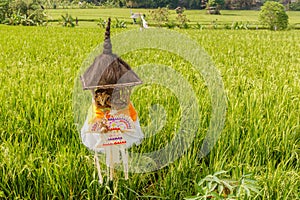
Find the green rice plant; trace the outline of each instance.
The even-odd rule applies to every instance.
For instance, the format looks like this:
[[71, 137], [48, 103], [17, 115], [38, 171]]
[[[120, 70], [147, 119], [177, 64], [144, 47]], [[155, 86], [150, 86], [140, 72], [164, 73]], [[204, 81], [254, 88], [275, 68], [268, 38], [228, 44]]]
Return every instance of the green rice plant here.
[[115, 20], [112, 24], [112, 28], [127, 28], [125, 21], [121, 20], [120, 20], [117, 18], [115, 18]]
[[62, 22], [62, 26], [67, 27], [75, 27], [75, 25], [73, 17], [67, 13], [64, 15], [66, 16], [62, 15], [61, 14]]
[[[223, 80], [228, 103], [225, 127], [212, 151], [204, 158], [198, 157], [202, 142], [210, 123], [211, 107], [211, 97], [200, 72], [193, 70], [191, 64], [180, 57], [165, 51], [146, 49], [131, 52], [121, 56], [133, 69], [146, 63], [155, 63], [171, 66], [189, 82], [195, 93], [199, 107], [199, 126], [193, 143], [181, 157], [160, 170], [142, 174], [130, 173], [129, 180], [124, 180], [122, 172], [117, 170], [115, 181], [99, 185], [92, 155], [81, 143], [78, 128], [74, 121], [72, 106], [74, 80], [78, 78], [78, 71], [83, 62], [90, 53], [102, 40], [105, 30], [95, 26], [85, 28], [67, 29], [58, 26], [40, 27], [5, 26], [0, 25], [0, 102], [0, 199], [144, 199], [182, 199], [189, 196], [196, 196], [195, 184], [207, 176], [223, 169], [230, 171], [230, 178], [235, 181], [232, 187], [237, 191], [236, 185], [240, 185], [240, 195], [247, 196], [247, 188], [243, 186], [242, 179], [247, 186], [253, 184], [243, 174], [252, 174], [260, 188], [260, 195], [256, 196], [256, 192], [248, 188], [253, 199], [299, 199], [300, 173], [300, 141], [299, 110], [300, 90], [298, 44], [299, 32], [294, 30], [277, 32], [244, 30], [216, 30], [176, 29], [179, 33], [186, 34], [204, 48], [219, 70]], [[166, 113], [166, 124], [160, 132], [145, 139], [141, 145], [129, 150], [133, 152], [150, 152], [163, 146], [173, 139], [180, 119], [180, 107], [177, 100], [171, 91], [158, 85], [148, 85], [136, 90], [132, 95], [132, 100], [140, 116], [140, 122], [143, 127], [151, 122], [151, 106], [157, 104], [164, 106]], [[126, 29], [112, 29], [112, 37], [116, 34]], [[219, 180], [227, 179], [220, 176], [216, 175]], [[119, 10], [120, 15], [124, 15], [123, 10]], [[112, 10], [104, 10], [107, 14]]]
[[177, 18], [176, 18], [178, 22], [178, 26], [179, 28], [183, 28], [185, 29], [189, 28], [189, 23], [188, 25], [189, 19], [185, 16], [187, 15], [182, 14], [178, 14]]
[[100, 28], [106, 28], [106, 20], [104, 20], [101, 18], [100, 17], [98, 24], [96, 24], [100, 26]]
[[194, 27], [195, 29], [199, 29], [200, 30], [205, 29], [205, 26], [197, 22], [195, 26]]
[[172, 29], [176, 27], [176, 23], [172, 20], [173, 21], [169, 21], [165, 23], [166, 27], [170, 29]]
[[248, 30], [249, 26], [249, 25], [248, 21], [247, 23], [239, 22], [233, 22], [231, 26], [231, 29], [236, 30], [238, 30], [243, 29]]

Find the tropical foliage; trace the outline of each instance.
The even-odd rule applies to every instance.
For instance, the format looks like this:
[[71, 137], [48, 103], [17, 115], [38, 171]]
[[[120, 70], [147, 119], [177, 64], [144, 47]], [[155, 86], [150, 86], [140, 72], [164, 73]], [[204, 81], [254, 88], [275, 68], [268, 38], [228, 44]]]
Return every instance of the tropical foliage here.
[[262, 7], [259, 16], [261, 23], [266, 25], [272, 30], [279, 30], [286, 29], [288, 25], [288, 15], [286, 14], [285, 7], [277, 2], [271, 1], [267, 1]]
[[44, 11], [44, 7], [36, 0], [27, 0], [29, 1], [21, 0], [0, 0], [0, 23], [11, 25], [24, 25], [29, 26], [42, 25], [46, 25], [47, 23], [47, 16], [45, 12]]
[[[264, 3], [269, 0], [68, 0], [70, 1], [62, 0], [38, 0], [38, 2], [46, 8], [93, 8], [96, 6], [101, 6], [113, 8], [121, 7], [138, 8], [149, 8], [168, 7], [173, 10], [179, 6], [183, 8], [190, 9], [204, 9], [208, 6], [213, 6], [213, 4], [218, 5], [222, 7], [222, 9], [254, 9], [254, 8], [258, 9]], [[291, 6], [291, 9], [293, 9], [298, 5], [297, 2], [290, 3], [290, 0], [273, 0], [280, 3], [287, 7]], [[11, 2], [16, 0], [1, 0], [0, 2], [7, 1]], [[0, 5], [1, 8], [1, 2]]]

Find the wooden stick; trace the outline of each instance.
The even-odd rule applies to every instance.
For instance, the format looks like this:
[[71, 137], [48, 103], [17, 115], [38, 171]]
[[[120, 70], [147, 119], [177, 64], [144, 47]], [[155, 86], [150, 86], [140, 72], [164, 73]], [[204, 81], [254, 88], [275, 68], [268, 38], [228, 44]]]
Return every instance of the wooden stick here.
[[101, 174], [101, 170], [98, 158], [97, 152], [95, 151], [94, 159], [95, 163], [98, 173], [99, 182], [102, 186], [103, 182], [103, 178]]
[[121, 152], [123, 164], [124, 169], [125, 179], [126, 181], [128, 178], [128, 155], [125, 148], [125, 144], [124, 146], [120, 147], [121, 148]]
[[110, 180], [113, 180], [113, 173], [114, 169], [113, 166], [114, 168], [113, 163], [113, 159], [112, 155], [113, 155], [112, 149], [114, 148], [110, 147]]

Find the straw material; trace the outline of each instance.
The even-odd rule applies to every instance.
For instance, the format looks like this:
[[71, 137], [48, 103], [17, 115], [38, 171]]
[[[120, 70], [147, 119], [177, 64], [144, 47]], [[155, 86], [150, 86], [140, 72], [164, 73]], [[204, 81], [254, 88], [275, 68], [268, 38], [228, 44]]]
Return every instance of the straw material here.
[[137, 85], [143, 83], [140, 79], [134, 72], [127, 63], [120, 58], [116, 55], [112, 53], [112, 47], [110, 39], [110, 18], [109, 18], [105, 34], [104, 48], [102, 54], [96, 57], [93, 63], [86, 71], [81, 77], [82, 84], [84, 90], [91, 89], [101, 88], [106, 89], [106, 88], [127, 87]]

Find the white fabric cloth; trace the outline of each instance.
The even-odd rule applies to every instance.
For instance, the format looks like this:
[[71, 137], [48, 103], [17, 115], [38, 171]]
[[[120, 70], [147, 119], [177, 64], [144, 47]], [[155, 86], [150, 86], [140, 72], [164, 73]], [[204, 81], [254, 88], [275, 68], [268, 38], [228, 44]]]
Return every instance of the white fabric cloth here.
[[[88, 124], [88, 120], [87, 118], [81, 130], [81, 139], [84, 145], [91, 150], [103, 153], [105, 153], [104, 148], [102, 147], [98, 147], [102, 144], [107, 141], [107, 137], [110, 133], [100, 133], [91, 132], [90, 129], [91, 124]], [[117, 138], [118, 134], [126, 141], [125, 148], [130, 148], [133, 144], [138, 145], [139, 145], [144, 137], [144, 133], [143, 135], [140, 125], [139, 120], [138, 118], [135, 122], [133, 122], [135, 126], [134, 129], [132, 129], [122, 132], [123, 133], [114, 133]]]
[[142, 25], [143, 23], [143, 28], [149, 28], [148, 25], [147, 21], [144, 19], [143, 15], [141, 15]]

